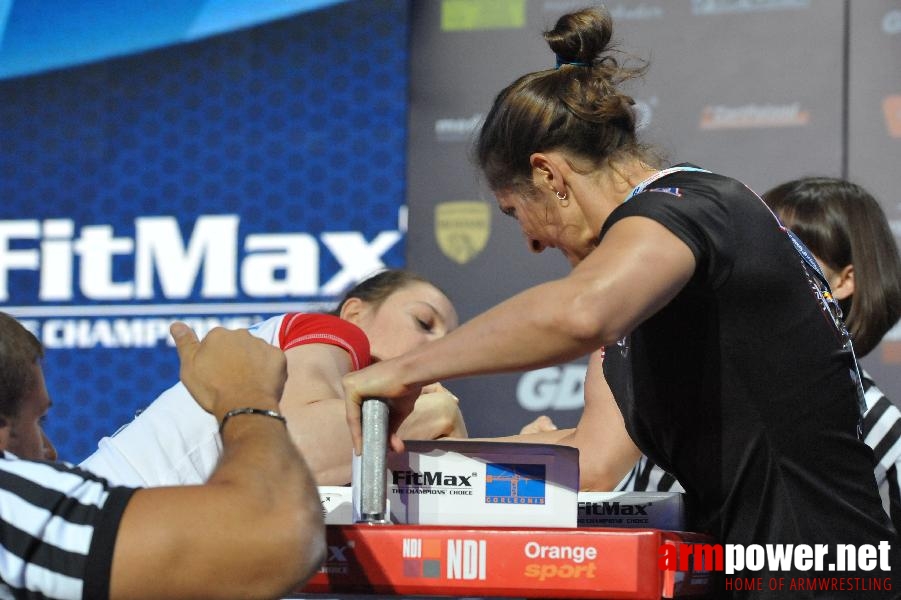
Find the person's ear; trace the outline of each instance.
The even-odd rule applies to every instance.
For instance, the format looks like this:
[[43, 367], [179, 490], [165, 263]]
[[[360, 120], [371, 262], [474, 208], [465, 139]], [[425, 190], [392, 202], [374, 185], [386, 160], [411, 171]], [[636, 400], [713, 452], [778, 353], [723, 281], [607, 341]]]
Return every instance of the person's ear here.
[[359, 298], [351, 297], [344, 302], [339, 313], [340, 318], [355, 324], [359, 325], [362, 317], [366, 312], [368, 308], [368, 304]]
[[538, 189], [547, 190], [554, 194], [565, 195], [566, 191], [566, 186], [560, 166], [557, 162], [556, 158], [545, 153], [537, 152], [530, 155], [530, 164], [532, 168], [532, 179], [533, 183]]
[[844, 300], [852, 296], [855, 291], [855, 287], [854, 268], [852, 263], [844, 267], [840, 270], [836, 272], [831, 283], [832, 293], [837, 300]]
[[4, 416], [0, 416], [0, 451], [4, 451], [8, 448], [12, 425], [11, 420]]

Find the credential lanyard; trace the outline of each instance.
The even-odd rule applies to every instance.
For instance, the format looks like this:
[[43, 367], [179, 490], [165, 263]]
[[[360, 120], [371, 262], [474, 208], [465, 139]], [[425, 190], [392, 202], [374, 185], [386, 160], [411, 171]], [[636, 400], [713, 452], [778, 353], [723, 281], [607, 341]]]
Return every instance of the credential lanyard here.
[[625, 201], [627, 201], [645, 190], [648, 186], [657, 180], [673, 173], [685, 171], [696, 172], [710, 173], [710, 171], [701, 168], [685, 166], [675, 166], [657, 172], [640, 183], [634, 188]]
[[[787, 234], [792, 244], [807, 266], [811, 268], [821, 280], [828, 288], [828, 282], [818, 263], [810, 252], [800, 239], [790, 230], [782, 225], [781, 220], [767, 207], [776, 219], [780, 226]], [[646, 188], [657, 180], [676, 172], [691, 172], [712, 173], [708, 170], [696, 167], [684, 166], [675, 166], [657, 172], [637, 185], [632, 191], [626, 199], [626, 201], [643, 192]]]

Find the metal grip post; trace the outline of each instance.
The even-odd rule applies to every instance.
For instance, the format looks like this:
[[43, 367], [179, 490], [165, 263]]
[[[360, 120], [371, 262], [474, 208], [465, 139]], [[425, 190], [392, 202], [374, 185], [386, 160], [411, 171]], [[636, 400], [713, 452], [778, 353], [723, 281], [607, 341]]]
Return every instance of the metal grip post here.
[[362, 402], [362, 436], [361, 477], [360, 516], [363, 523], [389, 523], [387, 512], [386, 466], [389, 408], [386, 400], [379, 398], [368, 398]]

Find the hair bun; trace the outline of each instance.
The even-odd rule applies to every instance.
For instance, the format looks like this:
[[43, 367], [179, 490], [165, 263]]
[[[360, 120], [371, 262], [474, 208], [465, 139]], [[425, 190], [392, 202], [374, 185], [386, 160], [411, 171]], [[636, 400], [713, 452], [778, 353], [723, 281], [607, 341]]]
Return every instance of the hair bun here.
[[609, 12], [602, 8], [590, 8], [563, 15], [558, 19], [554, 28], [543, 34], [550, 48], [556, 54], [558, 66], [562, 64], [593, 65], [607, 48], [612, 36], [613, 26]]

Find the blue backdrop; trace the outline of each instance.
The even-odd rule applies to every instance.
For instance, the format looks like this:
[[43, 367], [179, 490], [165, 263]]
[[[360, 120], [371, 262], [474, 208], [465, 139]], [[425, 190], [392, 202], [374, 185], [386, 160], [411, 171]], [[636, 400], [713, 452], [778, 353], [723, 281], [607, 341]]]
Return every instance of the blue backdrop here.
[[369, 0], [365, 2], [90, 2], [0, 2], [0, 99], [0, 309], [18, 317], [46, 344], [45, 374], [54, 405], [46, 428], [64, 460], [78, 461], [177, 378], [177, 358], [167, 339], [167, 325], [176, 318], [187, 320], [202, 333], [217, 324], [240, 327], [274, 313], [327, 308], [349, 283], [381, 266], [403, 265], [408, 7], [406, 0]]

